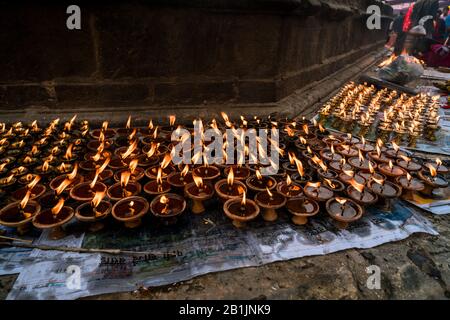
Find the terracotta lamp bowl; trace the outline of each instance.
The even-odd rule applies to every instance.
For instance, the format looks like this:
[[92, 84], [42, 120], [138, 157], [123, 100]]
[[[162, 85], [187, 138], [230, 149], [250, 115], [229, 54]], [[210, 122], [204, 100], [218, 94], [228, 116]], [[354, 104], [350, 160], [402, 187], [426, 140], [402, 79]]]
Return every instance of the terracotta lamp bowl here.
[[[148, 212], [149, 208], [149, 204], [144, 198], [135, 196], [133, 197], [125, 198], [119, 201], [113, 206], [112, 210], [112, 214], [115, 219], [119, 221], [124, 223], [127, 228], [135, 228], [141, 225], [141, 220], [144, 215]], [[131, 212], [130, 208], [130, 203], [133, 202], [133, 206], [131, 208], [133, 208], [134, 212]]]
[[[177, 223], [177, 217], [185, 211], [186, 207], [186, 202], [183, 196], [171, 193], [165, 193], [167, 194], [157, 196], [151, 201], [150, 205], [150, 209], [153, 215], [158, 218], [162, 220], [166, 225], [171, 225]], [[166, 204], [161, 201], [163, 196], [169, 200]]]
[[107, 190], [107, 186], [101, 182], [97, 181], [93, 188], [91, 190], [90, 185], [91, 182], [84, 182], [77, 185], [73, 187], [70, 191], [70, 197], [75, 200], [84, 202], [87, 201], [91, 201], [95, 195], [96, 192], [106, 192]]
[[212, 181], [216, 179], [220, 176], [220, 171], [217, 167], [213, 166], [207, 166], [209, 167], [202, 166], [200, 167], [198, 167], [193, 170], [193, 174], [202, 178], [203, 180], [208, 181]]
[[329, 199], [326, 204], [326, 210], [332, 219], [333, 218], [336, 222], [338, 229], [346, 229], [350, 223], [358, 220], [362, 217], [363, 213], [362, 207], [352, 200], [348, 199], [345, 205], [344, 210], [342, 210], [342, 204], [338, 203], [336, 199]]
[[248, 222], [252, 221], [252, 220], [256, 219], [260, 212], [258, 205], [254, 201], [250, 200], [246, 200], [245, 205], [241, 204], [242, 201], [239, 197], [234, 199], [230, 199], [225, 202], [223, 208], [225, 215], [232, 220], [232, 224], [237, 228], [244, 228]]
[[[159, 166], [152, 166], [154, 167], [150, 167], [145, 170], [145, 176], [150, 179], [156, 179], [157, 177]], [[173, 166], [169, 165], [166, 168], [162, 169], [162, 175], [161, 173], [162, 179], [166, 179], [168, 176], [174, 172], [176, 172], [176, 170]]]
[[377, 183], [376, 184], [373, 180], [368, 182], [367, 187], [373, 192], [378, 195], [379, 199], [379, 205], [380, 209], [387, 212], [391, 212], [391, 203], [393, 199], [398, 198], [402, 193], [402, 187], [389, 181], [385, 181], [383, 186]]
[[287, 201], [285, 197], [280, 193], [275, 191], [271, 191], [272, 195], [271, 197], [266, 191], [258, 193], [255, 197], [255, 201], [258, 206], [263, 209], [263, 219], [268, 222], [273, 222], [277, 220], [278, 216], [276, 210], [284, 207]]
[[277, 185], [277, 181], [271, 176], [263, 176], [262, 179], [258, 179], [257, 175], [253, 175], [246, 179], [246, 184], [249, 189], [255, 192], [261, 192], [266, 191], [266, 187], [270, 190], [271, 190], [275, 189]]
[[[66, 174], [55, 177], [52, 181], [51, 181], [49, 185], [51, 190], [55, 191], [67, 177], [67, 175]], [[77, 175], [65, 189], [65, 190], [70, 191], [71, 188], [72, 190], [72, 187], [83, 182], [84, 181], [84, 177], [80, 175]]]
[[[114, 176], [113, 171], [109, 169], [105, 169], [105, 170], [101, 172], [98, 178], [98, 181], [102, 182], [106, 182]], [[86, 173], [85, 180], [87, 181], [91, 181], [94, 179], [96, 172], [94, 171], [90, 171], [87, 175]]]
[[216, 182], [215, 186], [215, 190], [222, 202], [225, 202], [230, 199], [237, 198], [241, 198], [243, 193], [247, 191], [247, 187], [243, 184], [245, 183], [235, 180], [231, 186], [228, 185], [227, 179], [223, 179]]
[[318, 214], [320, 208], [318, 203], [305, 197], [298, 197], [292, 198], [287, 200], [286, 206], [287, 210], [293, 215], [291, 219], [294, 224], [299, 225], [304, 225], [308, 223], [308, 219]]
[[78, 220], [89, 224], [89, 231], [96, 232], [104, 228], [104, 224], [100, 221], [107, 217], [110, 213], [112, 208], [112, 204], [107, 201], [101, 201], [95, 209], [95, 212], [90, 202], [83, 203], [77, 207], [75, 212], [75, 216]]
[[[103, 131], [104, 135], [106, 139], [111, 139], [115, 137], [116, 135], [116, 131], [113, 129], [108, 129], [105, 131]], [[96, 129], [91, 132], [91, 136], [97, 141], [100, 136], [100, 131], [101, 133], [102, 129]]]
[[[137, 167], [134, 171], [130, 176], [129, 180], [131, 181], [135, 181], [136, 182], [140, 180], [144, 177], [144, 169]], [[114, 180], [116, 181], [120, 181], [121, 175], [122, 172], [127, 170], [129, 169], [121, 169], [117, 171], [116, 172], [114, 175]]]
[[247, 168], [242, 166], [243, 167], [239, 167], [236, 165], [232, 165], [234, 166], [226, 166], [224, 169], [224, 176], [227, 177], [231, 168], [233, 168], [234, 178], [235, 180], [244, 181], [249, 177], [251, 173], [250, 169]]
[[162, 183], [158, 183], [155, 179], [145, 184], [143, 188], [145, 193], [152, 197], [155, 196], [170, 192], [171, 188], [171, 185], [165, 180], [162, 181]]
[[51, 229], [50, 234], [50, 238], [54, 240], [60, 239], [66, 236], [66, 234], [62, 228], [63, 225], [68, 222], [73, 218], [74, 214], [74, 210], [70, 207], [64, 205], [58, 215], [54, 215], [51, 210], [52, 209], [47, 209], [41, 212], [34, 217], [32, 221], [34, 226], [39, 229]]
[[406, 176], [401, 176], [396, 179], [396, 184], [400, 185], [401, 186], [403, 191], [402, 194], [402, 199], [407, 200], [413, 200], [414, 198], [414, 193], [419, 192], [423, 192], [425, 188], [425, 184], [419, 179], [415, 178], [413, 178], [409, 181]]
[[211, 199], [213, 196], [215, 191], [213, 186], [207, 183], [206, 182], [200, 190], [193, 182], [185, 186], [185, 193], [192, 201], [192, 205], [191, 209], [192, 213], [196, 214], [200, 214], [205, 212], [205, 208], [203, 204], [203, 201]]
[[305, 186], [304, 189], [304, 194], [311, 200], [313, 200], [319, 203], [322, 203], [327, 201], [332, 198], [333, 198], [334, 194], [334, 192], [329, 188], [325, 186], [320, 186], [319, 188], [310, 186]]
[[35, 201], [29, 200], [23, 211], [27, 216], [22, 215], [19, 209], [20, 201], [14, 202], [4, 207], [0, 211], [0, 224], [4, 226], [17, 229], [18, 234], [22, 235], [29, 231], [30, 224], [31, 220], [33, 219], [35, 215], [39, 213], [41, 209], [40, 205]]
[[[30, 198], [32, 200], [37, 199], [43, 195], [46, 191], [46, 187], [44, 185], [40, 184], [36, 184], [31, 191], [31, 195]], [[23, 187], [19, 189], [18, 189], [11, 194], [11, 195], [13, 199], [18, 201], [23, 199], [27, 193], [28, 189], [27, 187]]]
[[140, 194], [142, 188], [141, 185], [137, 182], [129, 181], [125, 188], [122, 187], [120, 182], [114, 184], [108, 188], [107, 193], [108, 197], [113, 201], [118, 201], [124, 198], [130, 197], [132, 196], [136, 196]]
[[291, 185], [287, 185], [286, 181], [283, 181], [278, 183], [277, 188], [277, 192], [281, 193], [284, 197], [289, 198], [287, 199], [301, 196], [303, 194], [303, 190], [301, 186], [295, 183], [291, 183]]
[[433, 178], [428, 171], [427, 171], [422, 170], [418, 172], [418, 176], [422, 181], [423, 182], [425, 187], [422, 193], [428, 196], [432, 196], [435, 189], [446, 188], [449, 184], [448, 180], [443, 177], [439, 175]]
[[174, 172], [167, 177], [167, 182], [173, 187], [179, 189], [184, 189], [184, 187], [188, 184], [193, 182], [192, 174], [193, 173], [189, 172], [183, 177], [180, 172]]
[[378, 202], [378, 195], [366, 188], [364, 190], [362, 193], [357, 190], [352, 186], [348, 186], [347, 189], [347, 195], [354, 201], [358, 204], [363, 207], [368, 207]]

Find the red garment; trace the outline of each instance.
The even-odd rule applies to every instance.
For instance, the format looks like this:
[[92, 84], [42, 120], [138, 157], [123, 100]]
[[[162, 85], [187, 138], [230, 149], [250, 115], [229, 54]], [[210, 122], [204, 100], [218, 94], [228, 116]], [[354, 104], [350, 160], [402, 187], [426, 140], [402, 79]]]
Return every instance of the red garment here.
[[431, 46], [431, 50], [427, 52], [424, 56], [425, 60], [427, 66], [432, 67], [449, 67], [450, 69], [450, 54], [441, 54], [440, 51], [442, 45], [438, 44]]
[[414, 5], [413, 3], [408, 10], [405, 16], [403, 26], [403, 32], [407, 32], [413, 27], [412, 24], [411, 16], [413, 11]]

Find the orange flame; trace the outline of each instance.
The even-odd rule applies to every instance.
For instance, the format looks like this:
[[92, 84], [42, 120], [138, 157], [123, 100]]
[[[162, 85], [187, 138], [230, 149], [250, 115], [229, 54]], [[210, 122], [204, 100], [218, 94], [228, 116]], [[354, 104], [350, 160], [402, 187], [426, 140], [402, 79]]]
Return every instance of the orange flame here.
[[148, 129], [151, 130], [152, 130], [154, 126], [153, 123], [152, 119], [150, 119], [148, 125]]
[[65, 155], [65, 158], [69, 160], [73, 158], [72, 157], [73, 144], [71, 143], [67, 148]]
[[65, 179], [55, 190], [57, 195], [63, 194], [61, 193], [73, 182], [69, 179]]
[[195, 184], [197, 187], [198, 188], [202, 188], [203, 186], [203, 180], [200, 176], [196, 176], [194, 173], [192, 176]]
[[176, 120], [176, 116], [174, 115], [170, 115], [169, 118], [169, 122], [170, 126], [173, 126], [174, 125]]
[[26, 206], [31, 196], [31, 190], [28, 190], [25, 195], [23, 199], [22, 199], [20, 203], [20, 207], [22, 210], [25, 209]]
[[37, 175], [36, 175], [33, 180], [34, 181], [32, 181], [27, 185], [27, 189], [32, 190], [41, 179], [41, 177]]
[[109, 121], [104, 121], [102, 124], [102, 131], [107, 131], [109, 123], [107, 122]]
[[442, 162], [440, 158], [436, 158], [436, 160], [435, 161], [438, 167], [439, 168], [442, 164]]
[[51, 210], [51, 211], [54, 216], [57, 216], [60, 212], [62, 209], [64, 205], [65, 200], [64, 198], [60, 198], [58, 202]]
[[364, 156], [363, 156], [361, 151], [359, 148], [358, 152], [358, 156], [361, 163], [364, 162]]
[[242, 199], [241, 204], [243, 206], [247, 205], [246, 204], [246, 193], [244, 190]]
[[163, 168], [159, 167], [157, 172], [157, 176], [156, 180], [158, 184], [162, 184], [163, 180], [162, 182], [162, 169]]
[[160, 199], [160, 203], [164, 204], [168, 204], [170, 200], [169, 199], [169, 198], [164, 195], [162, 195]]
[[302, 136], [299, 138], [302, 144], [306, 144], [307, 143], [306, 139]]
[[429, 169], [429, 171], [432, 177], [436, 177], [437, 175], [437, 171], [434, 167], [433, 165], [429, 164], [427, 164], [427, 165]]
[[398, 152], [399, 150], [399, 146], [394, 142], [392, 142], [392, 146], [395, 151]]
[[348, 200], [344, 198], [336, 197], [336, 200], [339, 204], [344, 205], [346, 204]]
[[352, 178], [349, 182], [352, 187], [358, 191], [358, 192], [363, 193], [364, 189], [364, 185], [359, 183], [353, 179]]
[[186, 165], [185, 166], [181, 172], [181, 176], [184, 177], [186, 176], [189, 171], [189, 167], [190, 166]]
[[378, 184], [383, 186], [385, 182], [385, 180], [383, 179], [378, 179], [374, 177], [372, 177], [372, 180]]
[[300, 176], [303, 177], [304, 175], [304, 169], [303, 165], [301, 161], [297, 159], [296, 162], [296, 164], [297, 170]]
[[412, 179], [412, 176], [407, 172], [406, 174], [408, 182], [409, 181], [413, 180]]
[[67, 178], [70, 180], [76, 179], [75, 178], [77, 174], [78, 168], [78, 163], [75, 163], [75, 164], [71, 173], [67, 175]]
[[336, 187], [336, 185], [330, 180], [326, 178], [324, 178], [324, 179], [328, 186], [329, 186], [333, 189], [337, 188]]
[[96, 191], [96, 192], [91, 202], [91, 206], [96, 209], [101, 202], [105, 196], [105, 192], [103, 191]]
[[269, 189], [270, 188], [266, 187], [266, 190], [269, 196], [272, 197], [273, 197], [273, 195]]
[[130, 171], [126, 170], [125, 170], [121, 172], [120, 183], [123, 189], [124, 188], [127, 186], [127, 185], [129, 181], [131, 175]]
[[310, 134], [309, 133], [309, 129], [307, 124], [304, 124], [302, 127], [304, 132], [305, 132], [306, 135]]
[[137, 147], [138, 142], [136, 139], [134, 142], [133, 140], [133, 144], [132, 142], [127, 149], [122, 155], [122, 159], [125, 159], [133, 153]]
[[136, 169], [138, 165], [138, 159], [134, 159], [130, 162], [129, 167], [131, 174], [133, 174]]
[[393, 169], [393, 164], [391, 160], [390, 159], [388, 165], [391, 170]]
[[49, 163], [47, 159], [45, 162], [44, 160], [44, 162], [41, 169], [42, 172], [47, 172], [49, 168]]
[[161, 168], [164, 169], [169, 165], [171, 161], [171, 157], [170, 153], [166, 153], [164, 157], [162, 162], [161, 163]]
[[130, 129], [131, 127], [131, 116], [130, 114], [126, 123], [126, 129]]
[[289, 175], [287, 175], [286, 180], [286, 185], [289, 186], [292, 184], [292, 181]]
[[321, 184], [320, 182], [312, 183], [314, 182], [307, 182], [306, 187], [318, 188], [322, 185]]
[[260, 169], [256, 169], [255, 173], [258, 180], [262, 180], [262, 176], [259, 170]]
[[89, 185], [92, 190], [95, 186], [98, 179], [99, 175], [100, 174], [98, 169], [97, 169], [93, 180], [91, 181], [90, 185]]
[[354, 171], [350, 170], [344, 170], [342, 171], [346, 174], [345, 175], [352, 177], [354, 177], [355, 173]]
[[234, 183], [234, 175], [233, 168], [230, 168], [229, 173], [227, 178], [227, 182], [229, 186], [232, 186]]
[[368, 165], [369, 167], [369, 171], [372, 175], [376, 172], [375, 171], [370, 161], [369, 160], [369, 164]]
[[110, 158], [109, 156], [108, 158], [106, 158], [103, 164], [98, 169], [99, 174], [100, 174], [105, 170], [111, 159]]

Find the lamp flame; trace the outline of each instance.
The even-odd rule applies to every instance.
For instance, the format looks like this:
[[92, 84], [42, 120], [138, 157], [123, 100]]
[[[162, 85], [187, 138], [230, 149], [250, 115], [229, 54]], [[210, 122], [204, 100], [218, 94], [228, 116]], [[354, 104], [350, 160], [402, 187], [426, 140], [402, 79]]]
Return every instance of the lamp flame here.
[[182, 177], [185, 177], [189, 171], [189, 166], [187, 165], [185, 165], [183, 169], [180, 174], [181, 174]]
[[343, 198], [337, 197], [336, 196], [336, 200], [340, 205], [344, 205], [346, 204], [348, 200]]
[[243, 195], [241, 202], [241, 205], [245, 207], [246, 203], [246, 193], [244, 190]]
[[126, 123], [126, 129], [130, 129], [131, 127], [131, 115], [129, 115], [129, 116]]
[[121, 172], [120, 183], [122, 188], [125, 188], [127, 185], [129, 181], [131, 175], [130, 171], [126, 170], [125, 170]]
[[90, 185], [89, 185], [92, 190], [95, 186], [98, 179], [99, 175], [100, 174], [98, 169], [97, 169], [93, 180], [91, 181]]
[[55, 189], [57, 195], [63, 194], [61, 193], [73, 182], [69, 179], [64, 179], [62, 183]]
[[364, 185], [359, 183], [354, 179], [351, 179], [349, 182], [351, 186], [355, 189], [360, 193], [363, 193], [364, 191]]
[[201, 177], [194, 174], [193, 173], [193, 177], [192, 175], [195, 184], [197, 187], [198, 188], [202, 188], [203, 186], [203, 179]]
[[176, 119], [176, 115], [170, 115], [169, 118], [169, 123], [171, 127], [174, 126]]
[[32, 190], [41, 179], [41, 177], [37, 175], [36, 175], [33, 180], [34, 181], [32, 181], [27, 185], [27, 189], [30, 190]]
[[75, 164], [71, 173], [67, 175], [67, 178], [70, 180], [74, 180], [77, 174], [78, 168], [78, 163], [75, 163]]
[[136, 139], [134, 142], [133, 140], [133, 144], [132, 142], [127, 149], [122, 155], [122, 159], [125, 159], [133, 153], [137, 147], [138, 142]]
[[429, 164], [427, 164], [427, 166], [429, 169], [429, 171], [432, 177], [436, 177], [437, 175], [437, 171], [434, 167], [433, 165]]
[[262, 176], [258, 168], [255, 172], [255, 174], [258, 180], [262, 180]]
[[105, 196], [105, 192], [103, 191], [96, 191], [96, 192], [91, 202], [91, 206], [96, 209], [101, 202]]
[[136, 169], [138, 165], [138, 159], [133, 159], [130, 163], [129, 165], [130, 173], [133, 174]]
[[31, 190], [28, 190], [25, 195], [23, 199], [21, 200], [20, 205], [19, 203], [21, 209], [23, 210], [25, 209], [28, 202], [31, 196]]
[[51, 211], [54, 216], [57, 216], [59, 214], [63, 207], [65, 202], [65, 200], [64, 198], [60, 198], [58, 202], [51, 210]]
[[324, 179], [328, 186], [332, 188], [332, 189], [336, 189], [336, 185], [330, 180], [326, 178], [324, 178]]
[[266, 190], [269, 196], [269, 197], [273, 197], [273, 195], [269, 189], [270, 188], [266, 187]]
[[162, 162], [161, 163], [161, 168], [164, 169], [169, 165], [172, 159], [171, 160], [171, 156], [170, 153], [166, 153], [164, 157]]
[[229, 186], [232, 186], [234, 183], [234, 175], [233, 168], [230, 168], [229, 173], [227, 178], [227, 182]]

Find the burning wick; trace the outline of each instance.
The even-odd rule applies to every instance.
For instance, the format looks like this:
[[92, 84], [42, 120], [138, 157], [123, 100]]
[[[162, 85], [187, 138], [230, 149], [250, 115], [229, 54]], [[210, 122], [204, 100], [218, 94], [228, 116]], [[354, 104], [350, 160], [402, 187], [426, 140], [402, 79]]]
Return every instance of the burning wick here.
[[442, 161], [438, 158], [436, 158], [436, 160], [435, 160], [437, 165], [436, 169], [439, 170], [439, 169], [442, 165]]
[[363, 199], [364, 195], [364, 188], [365, 188], [363, 184], [359, 184], [358, 182], [353, 179], [350, 180], [350, 185], [356, 190], [360, 193], [359, 200], [361, 201]]
[[31, 190], [28, 190], [26, 194], [22, 200], [19, 205], [19, 213], [26, 219], [30, 217], [31, 215], [31, 213], [25, 213], [25, 211], [24, 211], [31, 196]]
[[232, 187], [234, 183], [234, 175], [233, 168], [230, 168], [230, 170], [227, 178], [228, 190], [228, 194], [231, 194], [232, 192]]
[[408, 172], [406, 175], [408, 183], [407, 184], [408, 187], [411, 185], [412, 177]]
[[389, 164], [388, 165], [390, 169], [391, 174], [392, 173], [394, 168], [393, 164], [391, 160], [389, 160]]
[[129, 212], [127, 213], [132, 216], [133, 216], [135, 212], [135, 209], [133, 208], [134, 204], [134, 201], [130, 201], [128, 205]]
[[340, 205], [341, 212], [341, 216], [344, 216], [344, 214], [346, 207], [347, 200], [342, 198], [337, 197], [336, 200]]
[[373, 178], [373, 182], [374, 181], [381, 186], [381, 190], [382, 194], [384, 192], [384, 188], [385, 180], [383, 179], [377, 179], [373, 177], [372, 180]]
[[434, 165], [428, 164], [426, 165], [428, 166], [430, 173], [431, 177], [430, 178], [430, 182], [431, 180], [434, 184], [437, 176], [437, 170], [432, 166]]
[[396, 153], [395, 152], [395, 156], [398, 156], [399, 150], [399, 146], [394, 142], [392, 142], [393, 149], [394, 149]]
[[193, 174], [193, 177], [192, 175], [195, 185], [197, 186], [199, 193], [202, 193], [203, 191], [203, 179], [199, 176], [197, 176]]
[[170, 202], [169, 198], [164, 195], [162, 195], [160, 199], [160, 203], [163, 204], [164, 204], [164, 206], [161, 212], [163, 214], [168, 214], [170, 213], [169, 206], [169, 202]]
[[95, 195], [91, 202], [91, 206], [96, 218], [98, 218], [101, 214], [101, 212], [98, 212], [97, 209], [98, 206], [101, 202], [105, 195], [105, 192], [99, 191], [98, 190], [95, 194]]
[[266, 190], [269, 196], [269, 204], [271, 200], [272, 202], [273, 200], [273, 195], [268, 188], [267, 186], [266, 189]]
[[55, 218], [56, 218], [62, 209], [64, 205], [65, 200], [64, 198], [60, 198], [58, 202], [51, 210], [52, 213]]
[[317, 198], [319, 195], [319, 189], [321, 185], [321, 183], [320, 182], [314, 183], [308, 182], [306, 185], [306, 187], [310, 187], [313, 188], [312, 192], [315, 197]]
[[126, 189], [127, 186], [131, 175], [130, 171], [129, 171], [126, 170], [121, 172], [120, 184], [122, 189], [122, 197], [126, 198], [129, 194], [129, 193]]

